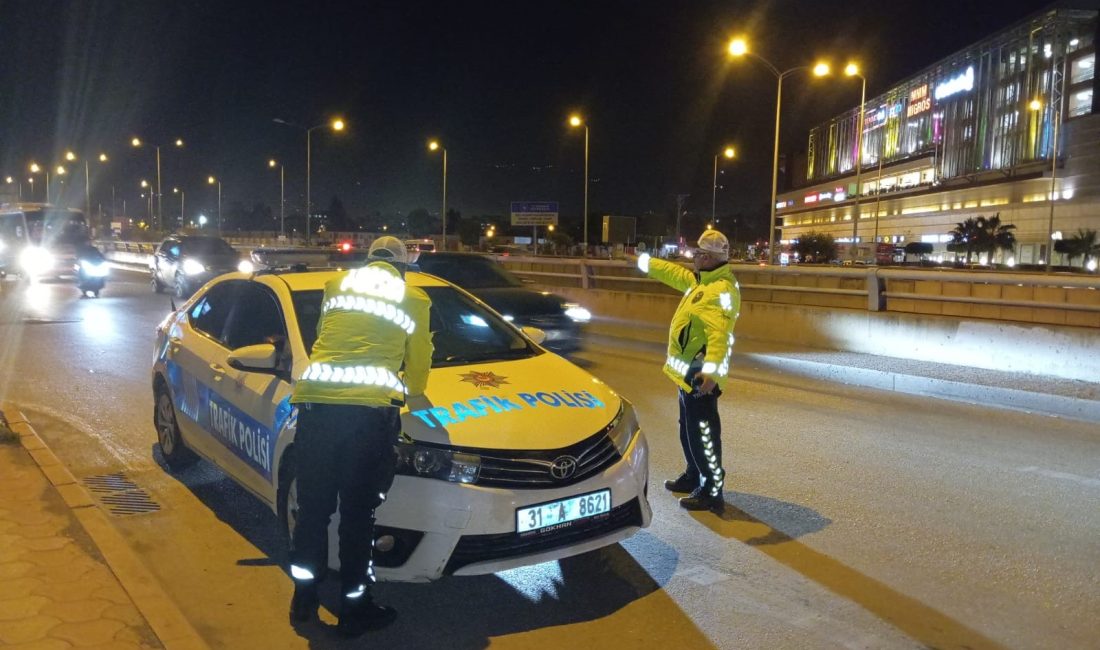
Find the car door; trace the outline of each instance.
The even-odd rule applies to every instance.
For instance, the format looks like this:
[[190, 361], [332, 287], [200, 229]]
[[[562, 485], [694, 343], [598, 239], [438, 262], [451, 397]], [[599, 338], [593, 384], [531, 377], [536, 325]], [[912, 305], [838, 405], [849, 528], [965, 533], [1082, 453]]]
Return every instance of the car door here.
[[159, 281], [163, 284], [171, 286], [174, 282], [174, 275], [179, 262], [181, 251], [181, 244], [179, 240], [174, 239], [170, 239], [163, 242], [156, 254], [156, 268], [155, 272]]
[[213, 437], [216, 430], [211, 425], [211, 401], [217, 402], [217, 396], [225, 390], [227, 348], [224, 342], [224, 330], [242, 281], [226, 281], [213, 286], [191, 305], [181, 323], [170, 331], [166, 361], [168, 381], [177, 413], [177, 421], [189, 446], [224, 467], [221, 457], [222, 447]]
[[243, 347], [267, 343], [274, 344], [279, 352], [279, 362], [274, 373], [240, 370], [229, 367], [227, 361], [224, 389], [210, 406], [218, 439], [242, 464], [241, 480], [253, 491], [273, 502], [276, 481], [272, 473], [278, 437], [291, 415], [291, 357], [284, 314], [278, 298], [270, 288], [255, 282], [244, 282], [235, 296], [234, 306], [226, 326], [224, 340], [229, 352]]

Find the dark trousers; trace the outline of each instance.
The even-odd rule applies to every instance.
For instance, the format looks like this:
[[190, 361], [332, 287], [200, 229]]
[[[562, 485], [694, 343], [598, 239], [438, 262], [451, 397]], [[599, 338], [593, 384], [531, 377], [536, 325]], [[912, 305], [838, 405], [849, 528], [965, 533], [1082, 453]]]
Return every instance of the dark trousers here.
[[717, 403], [720, 391], [716, 389], [709, 395], [703, 395], [695, 391], [689, 392], [679, 390], [679, 419], [680, 439], [687, 465], [686, 474], [699, 480], [699, 485], [712, 495], [721, 494], [725, 474], [722, 465], [721, 438], [721, 425]]
[[304, 568], [319, 579], [327, 569], [328, 525], [340, 499], [339, 552], [343, 593], [351, 593], [374, 582], [372, 558], [375, 509], [381, 504], [394, 479], [396, 458], [394, 445], [400, 432], [399, 408], [393, 407], [370, 407], [311, 403], [300, 404], [295, 444], [299, 514], [290, 556], [292, 565]]

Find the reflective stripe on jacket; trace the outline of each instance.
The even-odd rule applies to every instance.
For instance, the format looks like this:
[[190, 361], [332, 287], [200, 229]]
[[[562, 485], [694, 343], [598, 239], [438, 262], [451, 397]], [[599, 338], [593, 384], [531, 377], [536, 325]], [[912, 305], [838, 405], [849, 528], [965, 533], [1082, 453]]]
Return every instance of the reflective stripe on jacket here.
[[[683, 294], [671, 321], [664, 373], [683, 390], [690, 391], [689, 376], [699, 372], [713, 375], [720, 388], [724, 386], [729, 371], [734, 340], [733, 332], [735, 321], [739, 315], [741, 299], [738, 284], [729, 265], [725, 264], [715, 269], [696, 274], [672, 262], [643, 255], [638, 258], [638, 267], [649, 276], [662, 282]], [[695, 358], [705, 351], [699, 360]]]
[[307, 402], [373, 406], [403, 405], [407, 395], [421, 395], [425, 390], [433, 352], [429, 316], [431, 303], [426, 293], [418, 287], [408, 286], [395, 268], [387, 262], [376, 261], [364, 267], [352, 270], [326, 283], [318, 326], [318, 336], [310, 356], [310, 363], [294, 385], [291, 403]]

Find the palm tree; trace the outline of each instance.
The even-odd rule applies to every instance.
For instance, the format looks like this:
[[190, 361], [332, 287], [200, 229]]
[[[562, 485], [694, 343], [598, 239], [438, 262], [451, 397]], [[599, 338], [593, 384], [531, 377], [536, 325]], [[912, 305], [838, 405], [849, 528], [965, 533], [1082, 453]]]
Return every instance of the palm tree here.
[[981, 219], [984, 221], [984, 217], [969, 218], [962, 222], [958, 222], [954, 230], [950, 233], [952, 240], [948, 243], [947, 248], [950, 252], [957, 252], [966, 251], [966, 264], [970, 263], [972, 254], [975, 250], [979, 250], [979, 246], [981, 238], [982, 228], [978, 220]]
[[1016, 228], [1013, 224], [1001, 224], [999, 213], [987, 219], [977, 217], [982, 227], [981, 244], [981, 250], [988, 252], [991, 264], [992, 259], [997, 250], [1013, 251], [1017, 242], [1014, 232]]
[[1100, 257], [1100, 237], [1095, 229], [1079, 229], [1077, 233], [1066, 239], [1055, 242], [1055, 250], [1066, 255], [1071, 266], [1075, 258], [1084, 257], [1084, 265], [1088, 265], [1089, 260], [1093, 257]]

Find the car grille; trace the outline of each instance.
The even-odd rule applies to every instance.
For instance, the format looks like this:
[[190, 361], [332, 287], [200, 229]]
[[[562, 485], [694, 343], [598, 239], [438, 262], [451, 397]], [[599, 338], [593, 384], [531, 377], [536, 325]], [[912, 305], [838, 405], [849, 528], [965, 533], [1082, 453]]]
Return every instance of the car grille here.
[[[474, 451], [481, 456], [481, 467], [477, 484], [481, 486], [526, 489], [536, 489], [567, 486], [589, 478], [617, 462], [621, 457], [608, 435], [611, 425], [594, 435], [568, 448], [545, 451], [523, 451], [515, 454], [492, 450]], [[554, 461], [568, 456], [575, 460], [576, 468], [573, 474], [565, 478], [556, 478], [552, 473]]]
[[533, 554], [571, 545], [608, 534], [626, 527], [643, 525], [639, 500], [635, 498], [626, 503], [614, 508], [609, 513], [588, 519], [574, 521], [571, 526], [542, 533], [535, 532], [522, 534], [514, 533], [463, 536], [456, 546], [444, 570], [444, 574], [451, 574], [463, 567], [475, 563]]

